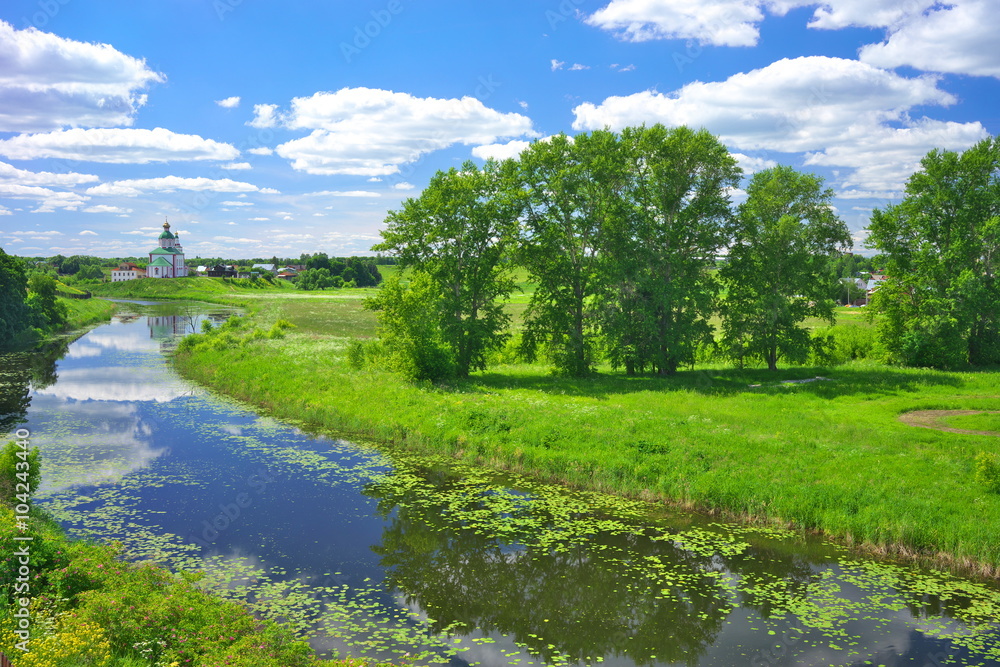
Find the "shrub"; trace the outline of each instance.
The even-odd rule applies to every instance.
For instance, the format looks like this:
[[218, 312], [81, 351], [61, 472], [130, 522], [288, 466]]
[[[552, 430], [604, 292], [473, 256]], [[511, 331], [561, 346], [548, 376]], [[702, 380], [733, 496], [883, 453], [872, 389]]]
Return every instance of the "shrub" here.
[[29, 452], [22, 449], [17, 443], [10, 441], [0, 452], [0, 501], [12, 506], [24, 501], [17, 498], [26, 488], [28, 497], [35, 491], [40, 481], [39, 449], [35, 448]]
[[991, 492], [996, 493], [1000, 493], [1000, 458], [997, 454], [985, 452], [980, 452], [975, 458], [974, 462], [975, 468], [974, 475], [975, 481], [984, 486]]

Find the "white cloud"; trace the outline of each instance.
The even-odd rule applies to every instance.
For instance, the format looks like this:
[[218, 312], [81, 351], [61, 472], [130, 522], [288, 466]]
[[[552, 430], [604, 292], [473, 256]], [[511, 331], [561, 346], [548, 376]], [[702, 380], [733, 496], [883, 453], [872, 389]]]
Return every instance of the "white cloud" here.
[[241, 99], [239, 96], [233, 96], [221, 100], [217, 100], [216, 104], [224, 108], [230, 109], [238, 107], [240, 103]]
[[503, 137], [534, 136], [531, 120], [521, 114], [499, 112], [485, 106], [476, 98], [449, 99], [421, 98], [385, 90], [364, 88], [345, 88], [335, 93], [321, 92], [310, 97], [292, 99], [290, 113], [281, 115], [281, 124], [290, 129], [312, 130], [308, 136], [281, 144], [275, 152], [291, 161], [294, 169], [312, 174], [349, 174], [365, 176], [383, 176], [397, 173], [400, 165], [415, 161], [425, 154], [457, 144], [476, 145], [491, 143]]
[[367, 182], [381, 182], [382, 180], [381, 178], [374, 176], [367, 179]]
[[246, 162], [233, 162], [222, 165], [220, 168], [227, 171], [236, 170], [247, 170], [252, 169], [251, 163]]
[[5, 207], [1, 205], [0, 206], [0, 215], [13, 215], [13, 214], [10, 210]]
[[100, 181], [96, 175], [74, 173], [74, 172], [60, 174], [47, 172], [35, 172], [19, 169], [7, 163], [0, 162], [0, 181], [12, 181], [23, 185], [56, 186], [69, 187], [89, 182]]
[[164, 77], [148, 68], [145, 61], [123, 54], [109, 45], [86, 43], [64, 38], [32, 28], [18, 30], [8, 23], [0, 21], [0, 110], [0, 132], [36, 132], [76, 126], [103, 127], [132, 124], [135, 113], [145, 103], [146, 95], [137, 93], [151, 83], [165, 81]]
[[278, 105], [274, 104], [258, 104], [253, 107], [254, 114], [254, 118], [246, 124], [257, 128], [267, 128], [276, 127], [278, 120], [276, 113]]
[[891, 31], [886, 41], [863, 47], [859, 54], [860, 60], [882, 67], [908, 66], [927, 71], [968, 74], [1000, 78], [1000, 50], [997, 46], [996, 27], [1000, 22], [1000, 4], [993, 0], [954, 0], [949, 6], [936, 8], [926, 13], [918, 13]]
[[946, 123], [923, 118], [911, 119], [909, 110], [922, 106], [947, 106], [956, 102], [955, 97], [937, 87], [938, 79], [931, 76], [908, 78], [855, 61], [823, 56], [781, 60], [761, 69], [735, 75], [722, 82], [693, 82], [668, 95], [647, 91], [624, 97], [609, 97], [600, 104], [584, 103], [575, 108], [574, 128], [581, 130], [644, 124], [704, 126], [732, 148], [743, 151], [766, 150], [807, 154], [807, 163], [854, 169], [844, 177], [842, 186], [870, 190], [898, 190], [922, 155], [934, 147], [961, 151], [987, 134], [981, 123]]
[[276, 189], [272, 188], [262, 188], [258, 191], [262, 194], [280, 194], [280, 191]]
[[507, 159], [516, 158], [530, 145], [530, 142], [521, 140], [513, 140], [506, 143], [495, 143], [474, 147], [472, 150], [472, 155], [483, 160], [492, 159], [500, 161]]
[[248, 149], [248, 153], [255, 155], [264, 156], [268, 156], [273, 154], [273, 149], [266, 147], [260, 147]]
[[[271, 219], [267, 217], [253, 217], [255, 218], [250, 218], [251, 221], [268, 221]], [[228, 223], [231, 224], [236, 224], [234, 223]]]
[[120, 207], [101, 204], [103, 205], [94, 205], [83, 209], [83, 212], [92, 213], [129, 213], [133, 212], [133, 209], [124, 209]]
[[743, 170], [744, 174], [749, 175], [765, 169], [776, 167], [778, 163], [773, 160], [757, 157], [750, 156], [740, 153], [732, 153], [732, 157], [736, 159], [740, 168]]
[[380, 193], [372, 191], [354, 190], [350, 191], [321, 191], [307, 194], [311, 196], [323, 197], [327, 196], [340, 197], [358, 197], [362, 198], [366, 197], [375, 198], [381, 197]]
[[90, 198], [71, 192], [58, 192], [47, 188], [9, 183], [0, 181], [0, 196], [5, 198], [30, 200], [38, 203], [39, 207], [32, 211], [38, 213], [51, 212], [56, 209], [77, 210]]
[[585, 65], [576, 63], [569, 68], [569, 71], [578, 71], [589, 70], [590, 66]]
[[174, 176], [168, 176], [159, 178], [124, 180], [101, 184], [90, 188], [86, 191], [88, 195], [115, 196], [136, 196], [149, 192], [170, 192], [178, 190], [201, 191], [209, 191], [229, 193], [244, 192], [258, 192], [258, 187], [251, 184], [227, 179], [211, 179], [203, 177], [193, 178], [185, 178]]
[[884, 67], [909, 66], [926, 71], [1000, 77], [1000, 49], [996, 48], [995, 27], [1000, 21], [1000, 4], [994, 0], [906, 0], [730, 0], [611, 0], [608, 5], [586, 18], [587, 23], [612, 32], [622, 39], [637, 42], [658, 39], [684, 39], [717, 46], [755, 46], [759, 39], [759, 25], [765, 18], [765, 11], [775, 15], [783, 15], [793, 8], [815, 7], [808, 27], [815, 29], [886, 28], [884, 42], [864, 46], [860, 52], [860, 60]]
[[555, 59], [550, 59], [550, 66], [552, 71], [556, 71], [563, 68], [565, 61], [559, 61]]
[[228, 206], [252, 206], [256, 205], [252, 202], [242, 201], [238, 201], [232, 200], [234, 201], [224, 201], [219, 205]]
[[415, 189], [415, 187], [412, 183], [406, 182], [401, 182], [391, 185], [392, 189], [404, 191], [407, 191]]
[[98, 233], [91, 230], [83, 230], [78, 233], [82, 236], [87, 235], [98, 236]]
[[120, 164], [144, 164], [158, 162], [202, 160], [230, 160], [239, 156], [239, 151], [233, 146], [194, 135], [178, 134], [162, 128], [150, 130], [113, 128], [105, 129], [81, 129], [77, 128], [41, 134], [19, 135], [0, 142], [0, 154], [12, 159], [25, 160], [49, 158]]
[[759, 0], [616, 0], [612, 0], [607, 6], [588, 17], [586, 23], [616, 33], [619, 38], [629, 41], [639, 42], [657, 39], [692, 39], [704, 44], [728, 46], [752, 46], [756, 44], [759, 36], [757, 25], [763, 18]]

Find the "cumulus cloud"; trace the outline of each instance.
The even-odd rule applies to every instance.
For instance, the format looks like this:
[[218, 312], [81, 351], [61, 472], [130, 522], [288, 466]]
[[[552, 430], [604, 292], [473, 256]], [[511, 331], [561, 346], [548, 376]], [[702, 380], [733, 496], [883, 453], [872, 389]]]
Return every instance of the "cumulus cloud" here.
[[0, 154], [11, 159], [24, 160], [49, 158], [106, 163], [127, 164], [144, 164], [158, 162], [210, 160], [231, 160], [239, 156], [239, 151], [231, 145], [193, 135], [180, 134], [161, 128], [151, 130], [122, 128], [94, 129], [81, 129], [77, 128], [38, 134], [20, 135], [0, 141]]
[[764, 17], [759, 0], [702, 0], [695, 2], [688, 0], [614, 0], [587, 18], [586, 23], [613, 32], [622, 40], [639, 42], [657, 39], [692, 39], [704, 44], [727, 46], [752, 46], [757, 43], [759, 35], [757, 25]]
[[123, 54], [109, 45], [80, 42], [30, 28], [18, 30], [8, 23], [0, 21], [0, 110], [0, 132], [42, 132], [65, 127], [105, 127], [132, 124], [135, 113], [146, 102], [146, 95], [138, 93], [151, 83], [165, 81], [164, 77], [148, 68], [145, 61]]
[[381, 197], [380, 193], [372, 191], [356, 190], [350, 191], [321, 191], [307, 194], [310, 196], [314, 196], [323, 197], [327, 196], [342, 197], [369, 198], [376, 198]]
[[947, 106], [956, 102], [956, 98], [938, 87], [938, 80], [931, 76], [908, 78], [853, 60], [823, 57], [784, 59], [759, 70], [737, 74], [722, 82], [693, 82], [668, 95], [647, 91], [624, 97], [609, 97], [599, 104], [585, 103], [575, 108], [574, 128], [581, 130], [649, 124], [704, 126], [732, 148], [743, 151], [766, 150], [806, 154], [810, 164], [854, 168], [843, 185], [869, 190], [897, 189], [931, 147], [962, 150], [988, 134], [980, 123], [949, 123], [910, 117], [910, 109], [923, 106]]
[[392, 189], [404, 191], [407, 191], [415, 189], [415, 187], [412, 183], [406, 182], [401, 182], [391, 185]]
[[559, 61], [555, 59], [550, 59], [550, 67], [552, 71], [556, 71], [563, 68], [565, 61]]
[[91, 230], [83, 230], [78, 233], [82, 236], [87, 235], [98, 236], [98, 233]]
[[[116, 214], [129, 213], [133, 212], [133, 209], [129, 209], [108, 205], [96, 205], [87, 207], [83, 209], [83, 212], [90, 213], [111, 213]], [[130, 231], [125, 233], [131, 233]]]
[[290, 160], [294, 169], [320, 175], [346, 174], [366, 176], [383, 176], [398, 173], [400, 165], [416, 161], [425, 154], [457, 144], [478, 145], [490, 143], [502, 138], [534, 135], [531, 119], [516, 113], [503, 113], [487, 107], [474, 97], [458, 99], [419, 98], [408, 94], [369, 88], [346, 88], [334, 93], [320, 92], [310, 97], [293, 99], [289, 113], [280, 115], [280, 123], [290, 130], [310, 130], [308, 136], [281, 144], [276, 149], [277, 154]]
[[270, 148], [266, 147], [260, 147], [248, 149], [248, 153], [255, 155], [264, 156], [272, 155], [274, 151]]
[[221, 107], [229, 109], [235, 108], [239, 106], [241, 99], [239, 96], [233, 96], [221, 100], [217, 100], [215, 103]]
[[590, 66], [585, 65], [576, 63], [569, 68], [569, 71], [578, 71], [589, 70]]
[[273, 104], [258, 104], [253, 107], [254, 114], [254, 118], [246, 124], [257, 128], [271, 128], [277, 125], [278, 119], [276, 112], [279, 105]]
[[133, 197], [149, 192], [170, 192], [179, 190], [196, 191], [211, 191], [225, 193], [252, 192], [258, 192], [259, 188], [254, 185], [229, 179], [210, 179], [205, 177], [191, 178], [185, 178], [173, 176], [156, 178], [124, 180], [105, 183], [89, 188], [86, 193], [93, 196], [122, 196]]
[[473, 147], [472, 152], [473, 156], [484, 160], [491, 159], [501, 161], [506, 159], [517, 158], [523, 150], [529, 146], [530, 142], [522, 140], [514, 140], [504, 143], [496, 143]]
[[925, 13], [915, 14], [892, 30], [884, 42], [863, 47], [859, 55], [860, 60], [882, 67], [910, 66], [925, 71], [967, 74], [1000, 78], [1000, 51], [996, 43], [996, 27], [1000, 22], [1000, 4], [992, 0], [961, 0]]
[[233, 162], [222, 165], [220, 168], [227, 171], [234, 170], [247, 170], [252, 169], [252, 165], [247, 162]]
[[90, 198], [71, 192], [61, 192], [42, 187], [25, 185], [0, 181], [0, 197], [33, 201], [37, 202], [40, 206], [32, 211], [37, 213], [52, 212], [57, 209], [77, 210]]
[[88, 174], [82, 174], [71, 172], [62, 174], [46, 172], [35, 172], [19, 169], [7, 163], [0, 162], [0, 181], [10, 181], [25, 185], [69, 187], [99, 180], [99, 176]]
[[946, 3], [934, 0], [744, 0], [614, 0], [585, 19], [587, 23], [614, 33], [623, 40], [638, 42], [659, 39], [683, 39], [716, 46], [755, 46], [759, 40], [759, 26], [766, 14], [783, 15], [793, 8], [814, 7], [808, 27], [815, 29], [886, 28], [886, 40], [861, 48], [860, 59], [882, 67], [909, 66], [926, 71], [1000, 77], [1000, 50], [995, 47], [995, 27], [1000, 19], [1000, 5], [994, 0], [950, 0]]
[[757, 157], [750, 156], [740, 153], [732, 153], [732, 157], [736, 159], [740, 168], [743, 170], [744, 174], [750, 175], [759, 171], [777, 166], [777, 162], [773, 160]]

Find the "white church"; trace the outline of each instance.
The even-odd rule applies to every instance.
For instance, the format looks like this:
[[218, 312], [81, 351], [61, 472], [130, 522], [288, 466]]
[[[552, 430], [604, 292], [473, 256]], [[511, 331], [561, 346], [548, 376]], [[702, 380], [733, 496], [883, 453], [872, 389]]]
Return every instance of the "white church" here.
[[184, 260], [184, 252], [178, 235], [171, 233], [169, 223], [165, 221], [163, 225], [164, 230], [159, 237], [159, 246], [149, 252], [149, 262], [146, 268], [146, 278], [168, 278], [183, 277], [188, 275]]

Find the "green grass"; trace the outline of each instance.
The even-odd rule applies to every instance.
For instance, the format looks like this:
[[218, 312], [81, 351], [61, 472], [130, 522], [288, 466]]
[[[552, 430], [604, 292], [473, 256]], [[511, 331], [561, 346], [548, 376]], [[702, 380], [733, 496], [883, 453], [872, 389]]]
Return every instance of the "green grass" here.
[[981, 413], [981, 414], [952, 416], [943, 418], [942, 422], [946, 424], [950, 427], [971, 430], [1000, 432], [1000, 414], [996, 414]]
[[[504, 366], [446, 386], [412, 385], [389, 373], [351, 370], [342, 359], [348, 337], [369, 331], [369, 324], [346, 316], [349, 309], [331, 299], [319, 306], [271, 301], [252, 318], [265, 332], [278, 316], [302, 323], [283, 339], [261, 340], [185, 353], [175, 361], [186, 376], [307, 427], [429, 452], [445, 453], [493, 467], [532, 472], [543, 478], [597, 490], [821, 530], [845, 540], [889, 551], [939, 557], [991, 569], [1000, 566], [1000, 545], [990, 527], [1000, 525], [1000, 496], [986, 491], [973, 480], [973, 458], [980, 451], [1000, 453], [1000, 438], [917, 429], [899, 422], [899, 414], [915, 409], [1000, 409], [1000, 375], [993, 373], [953, 373], [895, 368], [858, 362], [834, 368], [792, 368], [774, 372], [713, 367], [681, 372], [670, 378], [625, 376], [607, 371], [587, 380], [554, 377], [543, 366]], [[794, 384], [780, 382], [817, 376], [831, 380]]]
[[114, 303], [100, 299], [64, 299], [60, 299], [66, 306], [68, 310], [68, 322], [65, 329], [74, 329], [108, 320], [117, 308]]
[[135, 299], [166, 299], [199, 300], [221, 303], [232, 303], [237, 299], [292, 291], [295, 287], [286, 281], [277, 280], [272, 284], [261, 281], [254, 287], [248, 279], [229, 279], [194, 276], [170, 279], [140, 279], [96, 285], [91, 290], [94, 295], [110, 298]]

